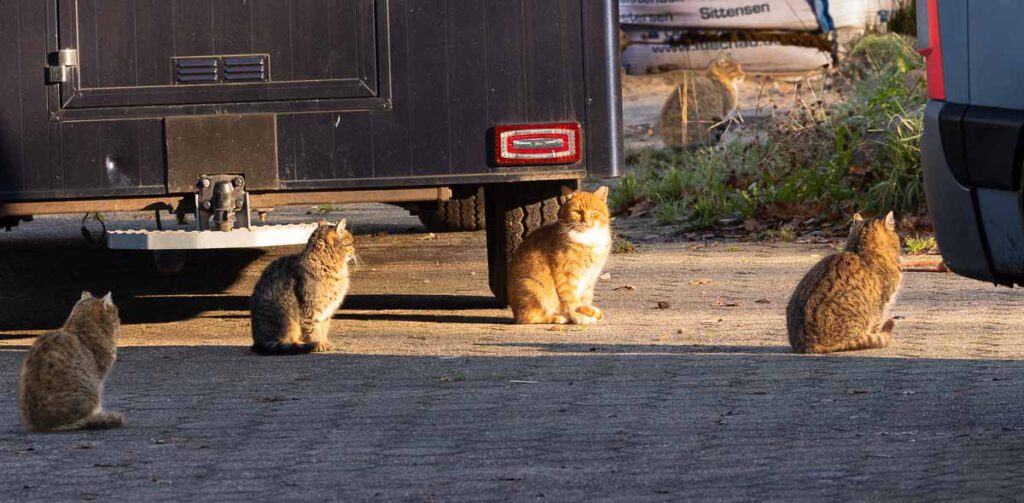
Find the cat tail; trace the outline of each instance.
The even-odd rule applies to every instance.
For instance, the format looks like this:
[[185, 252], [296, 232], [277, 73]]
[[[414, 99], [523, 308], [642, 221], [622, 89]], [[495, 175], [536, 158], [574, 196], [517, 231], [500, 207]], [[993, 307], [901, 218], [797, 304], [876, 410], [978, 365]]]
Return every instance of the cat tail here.
[[877, 332], [870, 333], [841, 345], [832, 351], [847, 351], [884, 348], [889, 346], [892, 340], [895, 321], [889, 318], [885, 323]]
[[101, 411], [87, 418], [82, 426], [82, 429], [108, 429], [121, 427], [124, 423], [124, 417], [122, 413]]
[[[51, 431], [57, 432], [81, 430], [97, 430], [117, 428], [123, 426], [124, 422], [124, 417], [122, 413], [113, 412], [99, 411], [84, 419], [79, 420], [73, 423], [53, 428]], [[35, 430], [38, 431], [46, 431], [44, 430]]]
[[277, 342], [267, 343], [255, 342], [251, 348], [251, 351], [261, 356], [290, 355], [306, 354], [318, 351], [320, 344], [316, 342], [292, 343]]

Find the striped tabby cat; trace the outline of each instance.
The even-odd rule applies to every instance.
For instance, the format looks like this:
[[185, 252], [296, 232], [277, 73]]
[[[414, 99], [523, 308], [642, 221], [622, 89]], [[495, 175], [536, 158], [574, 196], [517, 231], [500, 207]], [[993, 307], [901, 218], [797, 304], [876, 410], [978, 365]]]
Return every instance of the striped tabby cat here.
[[668, 147], [681, 148], [712, 144], [718, 141], [723, 129], [722, 123], [733, 116], [738, 107], [739, 97], [738, 85], [746, 78], [740, 64], [727, 55], [723, 55], [710, 64], [705, 74], [686, 72], [682, 83], [672, 92], [662, 108], [659, 125], [660, 136]]
[[798, 285], [787, 307], [787, 325], [791, 346], [798, 353], [822, 353], [887, 347], [892, 339], [894, 320], [887, 319], [889, 307], [894, 300], [901, 280], [900, 259], [900, 239], [896, 233], [893, 212], [884, 218], [866, 221], [858, 214], [854, 216], [854, 222], [844, 251], [825, 257], [808, 272]]
[[123, 414], [104, 411], [102, 405], [103, 383], [116, 358], [116, 345], [114, 339], [120, 327], [118, 310], [109, 293], [101, 299], [93, 297], [89, 292], [83, 292], [62, 328], [37, 337], [28, 351], [22, 366], [18, 389], [18, 400], [23, 428], [27, 431], [38, 432], [115, 428], [123, 425]]
[[282, 355], [329, 351], [331, 347], [328, 336], [331, 319], [343, 301], [349, 286], [349, 264], [355, 257], [353, 237], [346, 229], [346, 222], [343, 218], [337, 225], [322, 224], [310, 237], [304, 250], [299, 254], [279, 258], [269, 265], [255, 286], [251, 299], [252, 351], [261, 355]]

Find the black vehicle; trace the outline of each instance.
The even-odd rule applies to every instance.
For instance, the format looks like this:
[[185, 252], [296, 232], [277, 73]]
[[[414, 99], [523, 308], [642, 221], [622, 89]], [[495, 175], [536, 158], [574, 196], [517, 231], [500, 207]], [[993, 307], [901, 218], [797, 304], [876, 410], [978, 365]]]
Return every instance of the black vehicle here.
[[[281, 0], [219, 1], [41, 0], [0, 3], [0, 226], [9, 226], [37, 214], [156, 210], [196, 216], [197, 232], [233, 231], [249, 225], [250, 211], [290, 204], [365, 202], [415, 203], [421, 211], [451, 210], [455, 227], [484, 195], [492, 289], [503, 297], [505, 261], [526, 232], [554, 218], [561, 184], [576, 184], [584, 177], [616, 177], [623, 167], [616, 0]], [[122, 246], [149, 249], [188, 248], [187, 244], [145, 241]]]
[[925, 110], [924, 129], [921, 146], [926, 196], [938, 243], [945, 261], [953, 271], [971, 278], [1007, 285], [1024, 283], [1024, 206], [1022, 202], [1021, 166], [1024, 161], [1024, 95], [1019, 87], [1024, 81], [1024, 55], [1017, 37], [1024, 15], [1024, 2], [1007, 1], [921, 0], [918, 4], [918, 42], [922, 53], [926, 56], [929, 100]]

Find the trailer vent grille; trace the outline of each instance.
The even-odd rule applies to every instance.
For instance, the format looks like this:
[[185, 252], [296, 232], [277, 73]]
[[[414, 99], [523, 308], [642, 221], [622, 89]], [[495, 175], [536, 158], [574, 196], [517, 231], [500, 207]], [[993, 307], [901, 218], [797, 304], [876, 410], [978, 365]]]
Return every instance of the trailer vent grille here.
[[268, 80], [268, 55], [236, 55], [234, 56], [208, 56], [173, 58], [172, 63], [176, 84], [200, 84], [246, 82], [263, 82]]
[[200, 83], [209, 83], [218, 81], [218, 73], [219, 64], [217, 58], [175, 58], [174, 63], [177, 82], [185, 84]]
[[229, 81], [266, 81], [266, 56], [236, 56], [222, 58], [224, 71], [224, 80]]

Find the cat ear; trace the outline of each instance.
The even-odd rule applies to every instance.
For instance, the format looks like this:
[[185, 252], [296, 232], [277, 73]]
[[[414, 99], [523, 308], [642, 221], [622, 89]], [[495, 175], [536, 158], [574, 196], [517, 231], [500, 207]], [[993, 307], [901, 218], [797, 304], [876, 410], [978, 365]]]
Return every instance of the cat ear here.
[[853, 222], [856, 223], [863, 222], [863, 218], [859, 212], [853, 215]]
[[595, 191], [594, 194], [597, 197], [603, 202], [607, 202], [607, 197], [610, 189], [606, 186], [602, 186]]
[[344, 231], [345, 231], [347, 224], [347, 219], [341, 219], [336, 226], [336, 231], [340, 234]]
[[90, 292], [86, 291], [82, 291], [80, 299], [80, 301], [92, 298], [92, 296]]
[[568, 199], [572, 197], [572, 196], [575, 192], [574, 190], [564, 185], [561, 187], [562, 197]]
[[111, 307], [114, 305], [112, 299], [112, 292], [108, 292], [102, 299], [104, 307]]
[[885, 216], [885, 224], [888, 230], [893, 231], [895, 230], [895, 223], [894, 214], [892, 210]]

